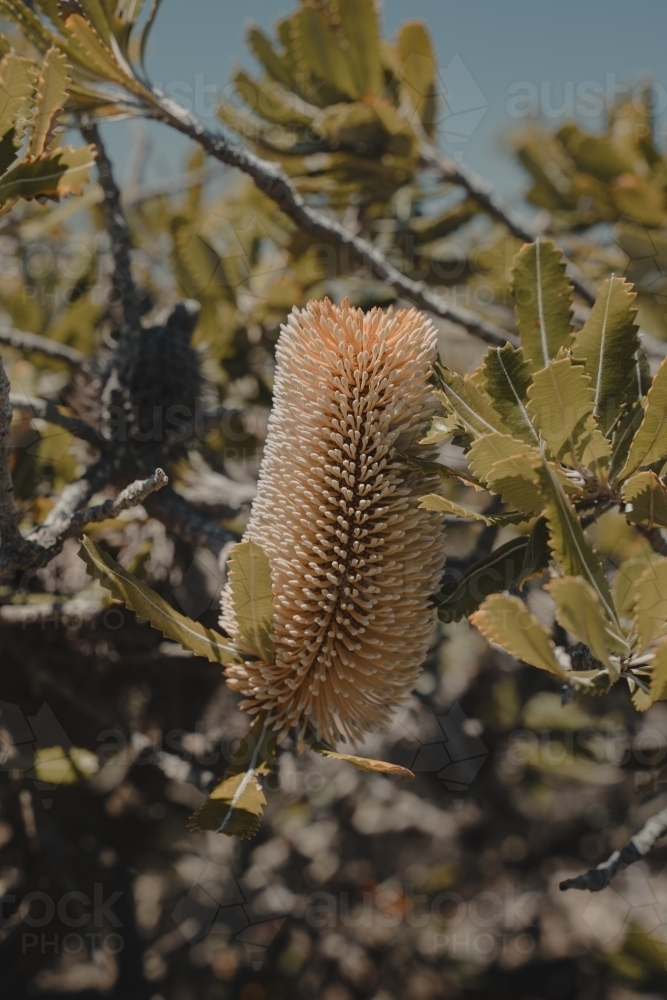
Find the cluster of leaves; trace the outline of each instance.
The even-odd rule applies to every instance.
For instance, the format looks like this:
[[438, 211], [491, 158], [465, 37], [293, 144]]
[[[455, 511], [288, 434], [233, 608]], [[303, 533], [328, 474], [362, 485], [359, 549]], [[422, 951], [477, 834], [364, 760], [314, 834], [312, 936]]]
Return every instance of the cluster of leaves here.
[[[637, 86], [628, 99], [608, 108], [608, 122], [603, 132], [593, 135], [571, 121], [552, 134], [543, 126], [533, 125], [513, 136], [513, 147], [520, 162], [533, 180], [526, 197], [535, 205], [549, 212], [555, 232], [572, 234], [570, 249], [575, 259], [598, 279], [611, 268], [623, 269], [638, 295], [639, 321], [642, 328], [662, 339], [667, 337], [666, 291], [667, 285], [667, 160], [655, 141], [654, 99], [651, 84]], [[610, 238], [600, 242], [600, 229], [610, 231]]]
[[0, 214], [6, 214], [21, 199], [57, 200], [68, 194], [81, 194], [94, 161], [93, 147], [59, 147], [60, 122], [68, 96], [71, 79], [66, 57], [54, 45], [48, 48], [39, 62], [13, 52], [5, 39], [0, 37], [0, 191]]
[[[500, 514], [485, 515], [435, 493], [422, 499], [424, 508], [499, 525], [534, 521], [528, 535], [504, 544], [436, 596], [445, 622], [467, 616], [492, 641], [521, 659], [549, 671], [577, 690], [605, 691], [622, 676], [628, 681], [636, 706], [643, 710], [667, 694], [666, 558], [651, 552], [621, 564], [611, 588], [602, 564], [584, 530], [602, 514], [616, 508], [640, 533], [667, 526], [667, 488], [663, 478], [667, 456], [667, 360], [652, 380], [637, 337], [635, 295], [624, 280], [612, 277], [601, 286], [596, 303], [582, 328], [575, 333], [571, 323], [572, 296], [562, 257], [551, 242], [528, 243], [517, 256], [512, 283], [522, 347], [490, 348], [481, 366], [465, 378], [438, 365], [438, 395], [446, 414], [434, 418], [426, 443], [452, 440], [464, 449], [469, 472], [461, 473], [440, 465], [442, 479], [459, 478], [470, 490], [486, 491], [506, 505]], [[551, 564], [553, 577], [547, 586], [561, 627], [593, 653], [593, 668], [581, 670], [563, 650], [556, 649], [549, 633], [516, 594], [500, 593], [518, 587]]]

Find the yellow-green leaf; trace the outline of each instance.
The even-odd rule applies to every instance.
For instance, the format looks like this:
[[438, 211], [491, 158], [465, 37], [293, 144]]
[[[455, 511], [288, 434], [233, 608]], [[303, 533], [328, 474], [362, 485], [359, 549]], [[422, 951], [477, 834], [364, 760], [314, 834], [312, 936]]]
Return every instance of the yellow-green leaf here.
[[505, 594], [495, 594], [487, 598], [480, 608], [470, 616], [470, 620], [488, 640], [501, 647], [516, 658], [562, 678], [566, 676], [566, 672], [556, 659], [554, 643], [547, 631], [519, 598]]
[[654, 471], [649, 470], [634, 475], [624, 483], [621, 492], [622, 498], [625, 504], [624, 513], [629, 521], [650, 529], [654, 527], [667, 527], [667, 487]]
[[51, 47], [46, 53], [37, 85], [36, 100], [36, 109], [33, 120], [27, 153], [28, 157], [40, 157], [48, 148], [52, 140], [67, 98], [70, 75], [66, 56], [55, 47]]
[[515, 307], [523, 350], [526, 360], [532, 363], [534, 370], [542, 369], [555, 357], [561, 347], [569, 347], [572, 339], [571, 320], [573, 290], [565, 271], [565, 260], [552, 241], [540, 241], [524, 246], [516, 257], [512, 276]]
[[452, 423], [467, 437], [473, 440], [478, 437], [494, 433], [506, 433], [507, 429], [503, 424], [499, 414], [495, 411], [487, 394], [480, 389], [469, 377], [465, 379], [443, 366], [437, 365], [436, 370], [439, 388], [436, 394], [452, 419]]
[[642, 654], [653, 641], [667, 632], [667, 559], [663, 558], [650, 564], [635, 583], [634, 620], [632, 630], [638, 637], [638, 650]]
[[618, 569], [611, 588], [614, 603], [619, 615], [623, 617], [629, 617], [633, 614], [635, 599], [635, 590], [636, 582], [652, 563], [660, 561], [662, 557], [653, 552], [643, 551], [639, 554], [631, 557], [623, 562]]
[[84, 184], [88, 181], [90, 170], [95, 160], [95, 150], [91, 145], [75, 148], [68, 146], [56, 150], [35, 160], [23, 160], [0, 178], [0, 205], [5, 213], [19, 198], [30, 199], [40, 197], [55, 199], [71, 194], [81, 193]]
[[599, 472], [599, 467], [610, 455], [611, 447], [594, 423], [592, 416], [594, 393], [590, 379], [581, 366], [573, 364], [568, 356], [549, 363], [534, 375], [532, 384], [529, 388], [527, 411], [531, 419], [539, 429], [550, 453], [557, 460], [572, 467], [583, 465], [586, 469], [594, 465]]
[[13, 131], [12, 140], [15, 147], [19, 147], [27, 125], [31, 118], [30, 101], [34, 85], [35, 67], [31, 61], [12, 52], [3, 55], [0, 64], [0, 136], [4, 136]]
[[593, 391], [593, 415], [599, 420], [602, 430], [606, 432], [615, 421], [635, 372], [636, 362], [635, 356], [639, 345], [635, 320], [637, 310], [634, 304], [636, 297], [631, 285], [620, 278], [612, 277], [604, 282], [600, 288], [594, 305], [583, 327], [575, 336], [572, 351], [575, 358], [583, 360], [585, 373], [590, 377]]
[[399, 777], [414, 777], [413, 772], [406, 768], [395, 764], [357, 756], [337, 752], [324, 743], [315, 741], [308, 745], [312, 751], [325, 758], [344, 761], [362, 771], [376, 773], [384, 773]]
[[437, 61], [430, 35], [422, 21], [407, 21], [402, 24], [397, 35], [396, 47], [401, 84], [401, 96], [412, 106], [419, 117], [428, 135], [433, 133], [436, 108], [436, 97]]
[[73, 746], [66, 750], [59, 746], [54, 746], [35, 750], [33, 766], [26, 772], [29, 777], [35, 780], [60, 785], [69, 785], [93, 776], [99, 769], [99, 761], [96, 755], [87, 749]]
[[247, 540], [234, 545], [228, 560], [230, 589], [236, 623], [244, 643], [257, 657], [268, 662], [273, 662], [273, 640], [272, 636], [274, 608], [273, 604], [270, 567], [268, 559], [262, 548], [255, 541]]
[[581, 577], [563, 577], [552, 580], [546, 587], [555, 601], [559, 623], [580, 641], [587, 645], [597, 659], [613, 673], [618, 675], [618, 665], [612, 662], [609, 654], [628, 656], [630, 648], [621, 631], [609, 622], [596, 592], [590, 584]]
[[91, 540], [84, 535], [79, 554], [86, 564], [90, 573], [94, 577], [117, 598], [138, 615], [146, 619], [166, 637], [180, 643], [185, 648], [213, 662], [227, 664], [243, 662], [242, 658], [228, 640], [214, 630], [207, 628], [178, 612], [143, 582], [128, 572]]
[[526, 409], [527, 395], [532, 379], [532, 368], [524, 359], [522, 349], [514, 349], [509, 343], [502, 347], [490, 347], [484, 359], [484, 387], [491, 398], [494, 407], [513, 436], [534, 445], [539, 444], [539, 437]]
[[580, 522], [555, 472], [546, 460], [542, 460], [536, 471], [546, 501], [545, 514], [549, 528], [551, 549], [554, 559], [562, 568], [567, 576], [582, 577], [592, 586], [611, 622], [620, 628], [617, 615], [606, 578], [599, 559], [583, 530]]
[[492, 491], [501, 495], [504, 501], [510, 503], [529, 514], [539, 513], [543, 507], [544, 502], [535, 483], [534, 465], [539, 459], [539, 452], [535, 449], [507, 434], [490, 433], [475, 440], [466, 456], [470, 467], [476, 478], [487, 485]]
[[652, 464], [667, 455], [667, 357], [662, 362], [649, 390], [643, 419], [632, 441], [626, 462], [619, 478], [626, 479], [640, 467]]
[[419, 508], [450, 515], [475, 521], [480, 521], [488, 525], [503, 525], [517, 523], [527, 519], [527, 515], [522, 511], [505, 512], [497, 515], [487, 515], [461, 505], [437, 494], [429, 494], [420, 498]]
[[253, 772], [249, 771], [225, 778], [212, 791], [204, 804], [189, 818], [187, 826], [192, 831], [212, 831], [224, 833], [229, 836], [237, 836], [241, 839], [249, 839], [256, 835], [259, 830], [263, 808], [266, 804], [266, 799], [260, 784]]

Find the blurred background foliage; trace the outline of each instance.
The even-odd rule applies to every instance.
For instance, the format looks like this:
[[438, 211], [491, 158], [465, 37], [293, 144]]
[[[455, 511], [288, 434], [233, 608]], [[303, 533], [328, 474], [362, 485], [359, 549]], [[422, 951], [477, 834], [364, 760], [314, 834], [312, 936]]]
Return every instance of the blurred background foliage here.
[[[664, 801], [667, 712], [660, 703], [640, 717], [621, 690], [563, 706], [554, 681], [492, 649], [466, 622], [441, 624], [418, 689], [390, 732], [361, 750], [414, 768], [414, 783], [360, 774], [333, 762], [299, 758], [286, 746], [258, 839], [247, 845], [212, 834], [187, 834], [184, 823], [245, 724], [215, 666], [188, 655], [130, 614], [106, 603], [69, 543], [48, 567], [2, 583], [3, 701], [33, 718], [46, 702], [70, 744], [96, 752], [101, 766], [95, 777], [70, 785], [53, 770], [5, 770], [0, 783], [0, 881], [6, 904], [1, 930], [3, 996], [151, 997], [169, 1000], [277, 1000], [289, 997], [329, 1000], [435, 1000], [439, 998], [632, 998], [663, 995], [667, 957], [667, 855], [660, 849], [599, 896], [557, 892], [559, 878], [606, 858]], [[268, 35], [255, 26], [247, 33], [257, 72], [234, 74], [235, 99], [220, 102], [220, 124], [284, 167], [305, 199], [377, 245], [399, 268], [513, 331], [508, 274], [520, 241], [424, 157], [447, 107], [428, 26], [408, 20], [394, 39], [383, 39], [373, 3], [354, 0], [305, 0]], [[241, 530], [248, 511], [270, 405], [275, 341], [290, 308], [325, 295], [366, 307], [396, 302], [396, 292], [357, 266], [339, 247], [306, 237], [248, 180], [192, 151], [177, 182], [146, 181], [148, 148], [138, 125], [133, 159], [121, 190], [146, 317], [186, 296], [202, 305], [194, 337], [205, 378], [208, 407], [224, 403], [225, 413], [191, 442], [169, 470], [176, 488], [225, 526]], [[655, 138], [650, 84], [608, 113], [607, 128], [595, 136], [568, 122], [555, 132], [536, 126], [509, 139], [528, 176], [535, 230], [551, 235], [596, 285], [614, 272], [636, 283], [640, 326], [658, 359], [667, 336], [667, 161]], [[0, 233], [0, 307], [3, 323], [93, 356], [111, 337], [109, 240], [99, 184], [91, 183], [81, 196], [44, 204], [23, 200], [3, 218]], [[204, 624], [215, 624], [220, 581], [217, 560], [204, 548], [188, 545], [139, 508], [91, 532], [119, 561]], [[86, 452], [66, 431], [20, 411], [14, 422], [14, 479], [24, 525], [40, 523], [55, 494], [80, 473]], [[23, 935], [64, 936], [72, 927], [57, 916], [37, 929], [18, 903], [33, 891], [57, 900], [73, 889], [93, 898], [95, 884], [119, 901], [98, 928], [102, 952], [49, 950]], [[2, 344], [13, 389], [67, 406], [76, 404], [76, 365]], [[622, 518], [608, 515], [594, 527], [596, 549], [611, 561], [629, 558], [643, 544]], [[464, 373], [479, 364], [485, 345], [441, 321], [441, 354], [448, 367]], [[489, 548], [504, 543], [509, 529], [448, 525], [450, 565], [463, 564], [484, 535]], [[112, 729], [135, 742], [106, 767]], [[241, 924], [223, 908], [237, 902], [239, 884], [250, 902]], [[21, 56], [36, 55], [14, 24], [6, 34]], [[550, 625], [539, 586], [530, 587], [530, 608]], [[120, 30], [142, 5], [120, 4]], [[124, 943], [117, 952], [103, 940], [117, 929]]]

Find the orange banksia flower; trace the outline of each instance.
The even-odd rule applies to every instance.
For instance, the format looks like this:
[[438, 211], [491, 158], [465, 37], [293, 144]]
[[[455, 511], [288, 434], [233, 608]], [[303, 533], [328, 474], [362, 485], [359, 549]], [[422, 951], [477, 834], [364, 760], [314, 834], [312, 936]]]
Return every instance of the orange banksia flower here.
[[[226, 668], [227, 684], [247, 697], [241, 707], [252, 713], [264, 710], [275, 729], [285, 732], [294, 725], [302, 735], [308, 727], [322, 740], [356, 739], [385, 724], [391, 713], [412, 688], [428, 648], [436, 616], [429, 598], [437, 589], [444, 566], [444, 535], [441, 516], [419, 508], [419, 498], [436, 485], [403, 458], [405, 453], [433, 457], [417, 446], [433, 413], [433, 393], [428, 381], [436, 354], [436, 332], [428, 317], [414, 309], [364, 311], [324, 300], [293, 311], [278, 341], [274, 401], [256, 497], [245, 537], [260, 545], [269, 559], [274, 608], [274, 663], [251, 660]], [[223, 597], [222, 625], [238, 640], [229, 585]]]

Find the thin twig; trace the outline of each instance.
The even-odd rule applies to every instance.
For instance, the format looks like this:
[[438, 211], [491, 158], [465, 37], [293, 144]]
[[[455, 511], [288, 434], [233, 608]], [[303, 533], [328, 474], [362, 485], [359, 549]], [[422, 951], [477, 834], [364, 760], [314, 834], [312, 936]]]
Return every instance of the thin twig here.
[[69, 416], [60, 412], [53, 402], [35, 397], [12, 393], [10, 397], [11, 406], [15, 409], [25, 410], [35, 417], [61, 427], [76, 437], [86, 441], [97, 448], [103, 447], [106, 443], [94, 428], [83, 420], [79, 418]]
[[563, 892], [571, 888], [593, 891], [599, 891], [606, 887], [617, 872], [642, 859], [652, 850], [658, 840], [667, 833], [667, 806], [647, 821], [641, 829], [620, 851], [616, 851], [604, 862], [595, 869], [590, 870], [584, 874], [562, 881], [559, 887]]
[[[442, 179], [464, 188], [468, 193], [491, 217], [504, 224], [512, 235], [526, 242], [533, 242], [537, 235], [523, 219], [495, 195], [490, 184], [476, 175], [461, 163], [457, 163], [431, 143], [421, 143], [420, 154], [422, 164], [436, 170]], [[587, 304], [593, 306], [597, 293], [595, 285], [573, 261], [567, 260], [567, 271], [574, 288]]]
[[84, 360], [84, 354], [76, 349], [43, 336], [11, 328], [2, 328], [0, 332], [0, 342], [7, 344], [26, 353], [39, 352], [53, 358], [64, 361], [73, 366], [79, 366]]
[[443, 297], [434, 292], [423, 282], [411, 279], [403, 274], [374, 246], [322, 212], [308, 206], [280, 165], [262, 158], [238, 143], [230, 143], [222, 136], [211, 133], [188, 111], [158, 90], [153, 89], [154, 104], [146, 109], [148, 116], [162, 121], [199, 143], [211, 156], [248, 174], [262, 192], [272, 199], [303, 233], [346, 248], [350, 256], [367, 265], [375, 275], [394, 287], [402, 296], [421, 308], [464, 328], [487, 343], [501, 345], [515, 339], [511, 334], [470, 310], [447, 303]]

